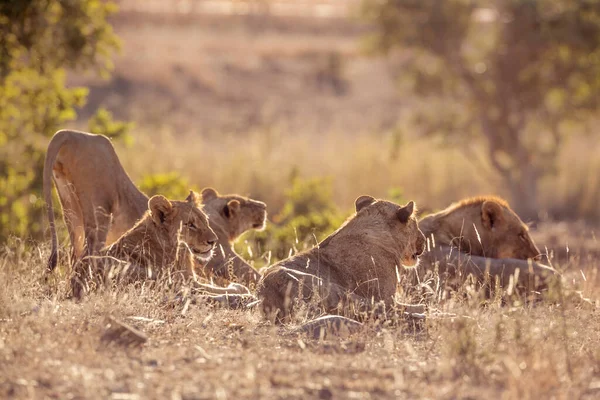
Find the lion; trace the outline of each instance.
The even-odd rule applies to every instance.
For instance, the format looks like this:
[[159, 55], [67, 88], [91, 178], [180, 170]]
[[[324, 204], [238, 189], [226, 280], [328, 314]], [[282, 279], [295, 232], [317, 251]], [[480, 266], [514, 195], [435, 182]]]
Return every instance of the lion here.
[[433, 246], [440, 245], [452, 246], [463, 252], [471, 255], [492, 258], [537, 259], [540, 255], [539, 250], [531, 237], [527, 226], [510, 207], [506, 201], [500, 198], [491, 196], [483, 196], [465, 199], [439, 212], [427, 216], [419, 220], [419, 227], [430, 241]]
[[[147, 210], [139, 221], [115, 242], [99, 251], [97, 255], [83, 257], [75, 265], [71, 282], [74, 296], [79, 298], [86, 291], [90, 290], [90, 282], [105, 281], [112, 275], [118, 275], [120, 282], [129, 282], [142, 279], [154, 279], [164, 275], [168, 271], [170, 277], [181, 277], [186, 280], [197, 280], [195, 268], [197, 264], [204, 265], [212, 258], [217, 240], [217, 236], [209, 226], [207, 216], [202, 210], [201, 197], [191, 190], [190, 195], [183, 201], [171, 201], [161, 195], [156, 195], [149, 199]], [[117, 272], [109, 266], [116, 263], [125, 266]]]
[[361, 196], [355, 200], [356, 213], [349, 218], [342, 226], [312, 249], [295, 255], [268, 268], [258, 285], [257, 295], [261, 302], [262, 311], [267, 318], [275, 322], [284, 322], [290, 319], [296, 299], [308, 301], [317, 293], [323, 309], [328, 313], [338, 313], [347, 311], [348, 307], [356, 307], [362, 312], [366, 305], [383, 302], [386, 309], [393, 308], [399, 269], [403, 266], [415, 265], [425, 248], [425, 238], [419, 229], [414, 213], [415, 207], [412, 201], [403, 207], [388, 201], [376, 199], [370, 196]]
[[[70, 130], [61, 130], [55, 134], [48, 145], [43, 174], [43, 193], [46, 204], [52, 240], [52, 248], [47, 267], [51, 271], [56, 267], [58, 259], [58, 243], [52, 201], [52, 179], [56, 185], [72, 247], [72, 258], [73, 262], [85, 255], [93, 255], [106, 245], [114, 242], [143, 216], [147, 208], [149, 198], [136, 187], [124, 169], [109, 139], [105, 136]], [[262, 202], [235, 195], [220, 195], [213, 189], [207, 188], [202, 193], [204, 208], [218, 237], [218, 247], [215, 256], [205, 268], [205, 272], [215, 271], [215, 275], [225, 278], [237, 277], [238, 282], [248, 285], [257, 283], [261, 275], [236, 254], [233, 248], [233, 241], [248, 229], [264, 229], [266, 222], [266, 205]]]
[[419, 220], [419, 227], [427, 238], [427, 250], [423, 256], [423, 265], [428, 266], [420, 275], [437, 265], [440, 272], [455, 278], [461, 273], [463, 278], [469, 275], [475, 276], [482, 283], [488, 274], [494, 278], [498, 278], [502, 287], [509, 287], [511, 276], [517, 279], [517, 283], [529, 290], [539, 290], [546, 287], [547, 278], [557, 275], [555, 270], [537, 262], [541, 257], [538, 247], [530, 236], [528, 227], [511, 208], [505, 200], [494, 196], [483, 196], [465, 199], [452, 205], [441, 211], [424, 217]]
[[202, 192], [202, 200], [205, 212], [209, 215], [209, 224], [218, 237], [218, 248], [213, 258], [203, 269], [205, 276], [213, 279], [222, 284], [228, 281], [241, 283], [247, 286], [257, 285], [261, 275], [237, 254], [233, 248], [233, 242], [241, 235], [250, 229], [263, 230], [266, 225], [267, 212], [265, 203], [248, 198], [233, 194], [227, 195], [221, 195], [215, 190], [211, 188], [205, 188]]

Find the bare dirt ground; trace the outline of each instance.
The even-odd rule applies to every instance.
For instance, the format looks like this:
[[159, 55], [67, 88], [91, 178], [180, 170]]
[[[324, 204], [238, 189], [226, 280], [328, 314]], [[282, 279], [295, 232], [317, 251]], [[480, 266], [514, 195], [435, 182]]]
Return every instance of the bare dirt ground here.
[[[130, 287], [114, 292], [95, 293], [79, 303], [65, 299], [67, 281], [63, 274], [44, 282], [43, 273], [47, 252], [45, 245], [27, 251], [18, 240], [4, 250], [0, 264], [0, 398], [102, 398], [125, 399], [150, 398], [192, 399], [211, 398], [505, 398], [509, 399], [548, 398], [598, 398], [600, 394], [600, 326], [598, 278], [598, 247], [591, 229], [581, 226], [551, 225], [535, 233], [540, 245], [556, 240], [555, 248], [570, 247], [568, 252], [555, 251], [555, 266], [564, 271], [563, 289], [548, 301], [532, 305], [501, 305], [496, 302], [483, 307], [476, 292], [462, 299], [449, 299], [430, 303], [426, 328], [417, 334], [397, 328], [368, 326], [361, 332], [347, 337], [333, 337], [320, 341], [289, 333], [292, 327], [273, 327], [263, 321], [258, 311], [235, 311], [219, 309], [205, 304], [184, 304], [173, 300], [173, 294], [165, 290], [150, 290], [146, 287]], [[119, 335], [111, 316], [138, 329], [148, 338], [143, 344]]]

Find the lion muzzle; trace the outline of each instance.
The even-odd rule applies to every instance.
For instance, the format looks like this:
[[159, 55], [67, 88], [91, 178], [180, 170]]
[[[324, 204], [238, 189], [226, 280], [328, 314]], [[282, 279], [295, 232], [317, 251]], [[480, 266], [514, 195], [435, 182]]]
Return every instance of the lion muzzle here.
[[191, 251], [195, 258], [202, 263], [207, 263], [213, 257], [216, 241], [210, 240], [203, 245], [198, 248], [191, 248]]

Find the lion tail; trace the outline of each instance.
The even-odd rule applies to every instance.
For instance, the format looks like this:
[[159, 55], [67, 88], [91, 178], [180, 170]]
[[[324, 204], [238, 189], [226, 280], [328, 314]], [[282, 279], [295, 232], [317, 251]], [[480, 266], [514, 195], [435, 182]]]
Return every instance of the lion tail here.
[[60, 130], [53, 136], [48, 146], [45, 158], [43, 173], [43, 194], [46, 205], [49, 224], [51, 235], [51, 253], [48, 262], [47, 267], [49, 271], [53, 271], [57, 265], [58, 259], [58, 241], [56, 229], [52, 198], [52, 171], [59, 152], [64, 143], [71, 137], [71, 131], [65, 130]]

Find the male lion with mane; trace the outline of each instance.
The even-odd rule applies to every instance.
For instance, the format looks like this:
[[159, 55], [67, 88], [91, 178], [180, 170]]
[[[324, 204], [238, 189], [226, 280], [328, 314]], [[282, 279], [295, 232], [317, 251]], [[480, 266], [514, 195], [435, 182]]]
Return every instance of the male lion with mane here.
[[185, 201], [171, 201], [161, 195], [154, 196], [148, 200], [148, 209], [140, 220], [114, 243], [100, 250], [97, 255], [86, 256], [76, 262], [71, 283], [74, 296], [79, 298], [86, 291], [90, 291], [90, 284], [107, 281], [114, 276], [124, 283], [142, 279], [153, 279], [164, 276], [167, 272], [171, 277], [196, 280], [196, 264], [204, 265], [211, 259], [218, 237], [209, 226], [207, 217], [201, 209], [200, 196], [192, 191]]
[[[56, 133], [50, 141], [46, 155], [43, 176], [43, 193], [46, 204], [52, 239], [52, 249], [48, 264], [49, 271], [56, 267], [58, 259], [58, 243], [52, 203], [52, 180], [54, 180], [59, 196], [72, 247], [72, 262], [84, 255], [92, 255], [107, 244], [112, 243], [135, 224], [145, 213], [149, 198], [136, 187], [123, 168], [109, 139], [104, 136], [69, 130], [61, 130]], [[256, 283], [261, 275], [237, 255], [233, 249], [232, 242], [247, 229], [263, 229], [266, 222], [266, 207], [264, 203], [237, 195], [219, 195], [214, 189], [208, 188], [201, 193], [204, 210], [210, 219], [210, 223], [218, 238], [218, 245], [215, 256], [203, 270], [205, 274], [227, 279], [233, 278], [247, 285]]]
[[393, 308], [399, 269], [404, 265], [410, 266], [418, 263], [418, 257], [424, 250], [425, 239], [418, 227], [412, 201], [403, 207], [388, 201], [378, 200], [370, 196], [361, 196], [355, 202], [356, 212], [337, 230], [312, 249], [284, 260], [268, 268], [258, 286], [258, 294], [263, 312], [268, 319], [280, 322], [289, 320], [296, 300], [309, 301], [317, 295], [324, 312], [331, 313], [355, 312], [354, 317], [369, 309], [375, 303], [383, 302], [387, 311]]

